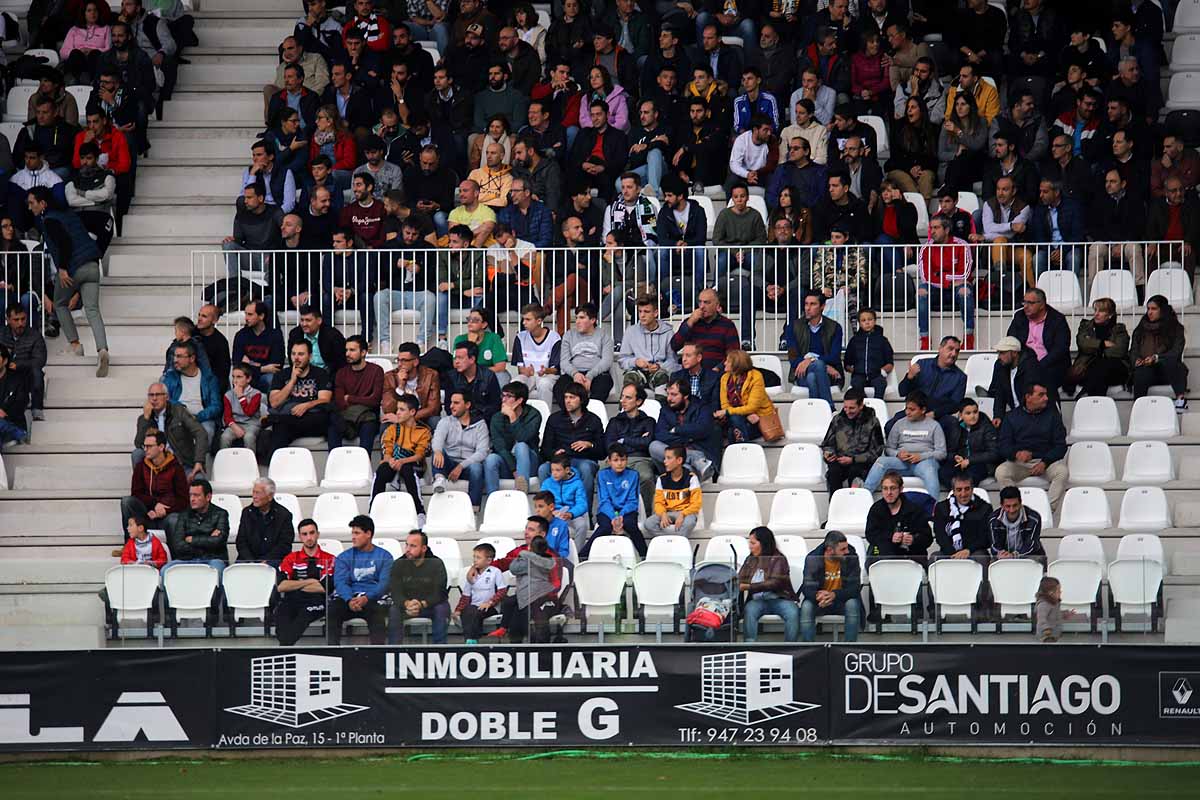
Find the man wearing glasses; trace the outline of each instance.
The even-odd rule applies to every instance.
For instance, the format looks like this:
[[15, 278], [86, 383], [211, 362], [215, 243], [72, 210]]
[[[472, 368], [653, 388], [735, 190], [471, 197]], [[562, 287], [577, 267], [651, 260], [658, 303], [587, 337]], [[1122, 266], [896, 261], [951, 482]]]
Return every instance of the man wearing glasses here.
[[1007, 331], [1007, 335], [1015, 338], [1021, 345], [1019, 361], [1022, 371], [1028, 370], [1024, 385], [1040, 384], [1045, 387], [1051, 401], [1058, 406], [1058, 390], [1070, 364], [1071, 331], [1065, 316], [1048, 304], [1045, 292], [1037, 288], [1030, 288], [1024, 293], [1022, 310], [1017, 311]]
[[166, 450], [174, 454], [181, 465], [193, 465], [185, 477], [190, 480], [203, 474], [205, 455], [208, 451], [209, 434], [182, 403], [169, 403], [166, 385], [154, 382], [147, 390], [147, 398], [141, 414], [138, 418], [131, 461], [135, 469], [144, 462], [147, 453], [142, 446], [147, 430], [154, 429], [166, 434]]

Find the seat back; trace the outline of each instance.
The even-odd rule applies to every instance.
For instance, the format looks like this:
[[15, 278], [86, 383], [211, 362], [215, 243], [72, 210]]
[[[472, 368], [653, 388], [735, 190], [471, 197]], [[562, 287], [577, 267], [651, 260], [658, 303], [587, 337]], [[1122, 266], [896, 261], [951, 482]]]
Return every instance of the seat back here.
[[544, 401], [530, 398], [527, 402], [528, 405], [538, 411], [541, 417], [540, 424], [539, 439], [544, 434], [545, 430], [551, 410], [548, 404]]
[[1165, 555], [1161, 539], [1156, 535], [1146, 533], [1124, 535], [1118, 543], [1117, 560], [1134, 560], [1143, 559], [1156, 561], [1165, 565]]
[[1112, 454], [1109, 447], [1105, 442], [1075, 442], [1069, 449], [1067, 462], [1071, 483], [1100, 484], [1115, 481], [1116, 477]]
[[276, 484], [278, 490], [295, 490], [311, 488], [317, 486], [317, 475], [312, 453], [305, 448], [287, 447], [276, 451], [272, 456], [268, 470], [268, 475]]
[[713, 517], [710, 523], [710, 530], [734, 530], [747, 531], [762, 524], [762, 518], [756, 495], [751, 489], [723, 489], [717, 496]]
[[874, 500], [872, 494], [864, 488], [842, 488], [834, 492], [829, 502], [829, 508], [825, 528], [829, 530], [838, 530], [844, 533], [864, 534], [866, 517]]
[[972, 396], [977, 396], [980, 388], [986, 390], [990, 385], [993, 370], [997, 357], [995, 353], [977, 353], [968, 357], [966, 367], [967, 384], [966, 393]]
[[1083, 296], [1078, 279], [1072, 270], [1048, 270], [1037, 277], [1037, 288], [1042, 289], [1046, 294], [1048, 304], [1064, 313], [1069, 314], [1078, 310], [1083, 306]]
[[[241, 500], [237, 495], [224, 493], [214, 493], [211, 497], [210, 503], [225, 510], [228, 514], [231, 540], [236, 540], [236, 535], [240, 527], [240, 518], [243, 507]], [[298, 517], [293, 520], [298, 522]]]
[[[1188, 71], [1173, 74], [1169, 80], [1167, 96], [1168, 106], [1173, 108], [1178, 107], [1195, 107], [1200, 99], [1200, 71]], [[1181, 10], [1187, 4], [1181, 4]]]
[[930, 564], [928, 576], [931, 591], [936, 603], [947, 608], [943, 608], [943, 612], [964, 613], [974, 604], [983, 578], [983, 570], [981, 564], [971, 559], [941, 559]]
[[780, 451], [774, 483], [778, 486], [800, 485], [805, 486], [820, 486], [824, 483], [825, 464], [819, 447], [812, 443], [789, 443]]
[[643, 403], [641, 410], [648, 416], [657, 421], [661, 412], [662, 404], [657, 398], [647, 398]]
[[1061, 587], [1061, 604], [1071, 610], [1087, 609], [1096, 600], [1103, 575], [1101, 565], [1090, 560], [1069, 560], [1059, 559], [1049, 565], [1047, 575], [1059, 580]]
[[779, 553], [785, 556], [791, 563], [794, 559], [803, 562], [811, 548], [803, 536], [791, 535], [776, 535], [776, 545]]
[[1135, 400], [1130, 417], [1128, 437], [1136, 439], [1168, 440], [1179, 435], [1179, 420], [1171, 398], [1155, 396], [1145, 396]]
[[1061, 514], [1058, 527], [1070, 531], [1093, 531], [1104, 530], [1112, 527], [1112, 518], [1110, 509], [1104, 490], [1093, 487], [1073, 487], [1067, 491], [1062, 501]]
[[1122, 617], [1132, 612], [1146, 613], [1151, 605], [1157, 600], [1164, 573], [1164, 567], [1161, 562], [1141, 559], [1125, 559], [1119, 558], [1108, 566], [1108, 583], [1114, 601], [1122, 606], [1121, 611]]
[[1161, 266], [1148, 275], [1144, 296], [1148, 299], [1156, 295], [1162, 295], [1166, 297], [1170, 305], [1177, 310], [1182, 310], [1193, 303], [1193, 291], [1192, 284], [1185, 269], [1181, 268], [1165, 268]]
[[23, 122], [15, 121], [9, 121], [5, 122], [0, 122], [0, 133], [8, 142], [11, 149], [24, 126]]
[[647, 560], [634, 565], [632, 576], [634, 590], [638, 600], [643, 606], [674, 606], [678, 601], [688, 574], [681, 564], [671, 561], [655, 561]]
[[376, 535], [402, 536], [417, 528], [417, 514], [414, 499], [406, 492], [396, 492], [391, 491], [380, 493], [373, 498], [370, 508], [370, 514], [376, 526]]
[[214, 592], [218, 584], [217, 570], [206, 564], [194, 564], [186, 563], [175, 565], [163, 573], [163, 584], [169, 606], [176, 610], [178, 618], [204, 618], [211, 604]]
[[227, 566], [222, 574], [221, 582], [227, 605], [234, 609], [235, 617], [240, 619], [246, 616], [255, 616], [262, 618], [270, 604], [273, 591], [275, 587], [276, 571], [272, 566], [262, 563], [237, 563]]
[[298, 497], [294, 494], [283, 492], [277, 492], [274, 497], [276, 503], [288, 510], [292, 517], [293, 525], [294, 529], [304, 517], [302, 513]]
[[740, 443], [728, 446], [724, 451], [721, 463], [721, 470], [718, 483], [726, 485], [759, 486], [770, 482], [765, 450], [761, 445], [753, 443]]
[[877, 421], [882, 432], [884, 424], [890, 417], [885, 399], [873, 397], [865, 399], [864, 405], [870, 408], [874, 411]]
[[370, 454], [363, 447], [353, 446], [341, 446], [330, 451], [327, 458], [322, 486], [349, 486], [370, 485], [373, 477]]
[[818, 509], [815, 497], [812, 491], [807, 489], [780, 489], [773, 496], [768, 525], [775, 534], [810, 532], [820, 530], [820, 522]]
[[483, 519], [479, 529], [482, 533], [515, 534], [523, 533], [527, 519], [531, 513], [530, 501], [524, 492], [513, 490], [501, 490], [488, 494], [483, 511]]
[[678, 564], [690, 573], [693, 565], [693, 550], [692, 545], [686, 537], [679, 535], [660, 535], [652, 538], [648, 544], [647, 550], [646, 561], [669, 561]]
[[358, 507], [357, 500], [354, 495], [346, 492], [327, 492], [317, 496], [313, 509], [313, 518], [322, 534], [331, 535], [337, 533], [348, 534], [350, 529], [350, 521], [360, 513]]
[[212, 472], [212, 483], [215, 489], [249, 493], [254, 483], [260, 476], [255, 454], [251, 449], [231, 447], [219, 450], [214, 457]]
[[711, 239], [715, 225], [716, 215], [715, 207], [711, 198], [705, 195], [691, 195], [688, 199], [696, 202], [705, 213], [707, 224], [706, 238]]
[[920, 239], [924, 240], [928, 236], [929, 216], [929, 209], [927, 201], [921, 193], [917, 192], [904, 192], [903, 195], [905, 200], [911, 204], [915, 209], [917, 214], [916, 233]]
[[750, 555], [748, 539], [741, 535], [718, 535], [709, 540], [705, 549], [704, 561], [732, 564], [735, 570], [739, 569], [744, 560]]
[[887, 125], [881, 117], [874, 115], [860, 115], [858, 118], [860, 122], [870, 126], [874, 131], [876, 139], [876, 151], [871, 155], [877, 158], [882, 163], [890, 158], [890, 144]]
[[1042, 519], [1042, 531], [1055, 528], [1054, 518], [1046, 489], [1034, 487], [1023, 487], [1019, 487], [1022, 499], [1022, 504], [1036, 511]]
[[[515, 549], [518, 545], [517, 541], [512, 537], [508, 536], [502, 536], [490, 535], [479, 538], [475, 545], [484, 543], [491, 544], [495, 550], [497, 558], [503, 557]], [[447, 537], [432, 537], [431, 541], [436, 538], [448, 541], [456, 541]]]
[[872, 599], [882, 607], [881, 611], [885, 614], [908, 613], [912, 604], [916, 602], [925, 573], [923, 568], [917, 563], [907, 559], [877, 561], [869, 568]]
[[[20, 85], [9, 88], [6, 104], [5, 118], [9, 121], [24, 122], [27, 118], [29, 98], [37, 91], [38, 86]], [[14, 139], [12, 144], [16, 144]]]
[[1107, 563], [1102, 541], [1099, 536], [1092, 534], [1073, 533], [1065, 536], [1058, 543], [1057, 560], [1077, 560], [1090, 561], [1099, 565], [1103, 571]]
[[[448, 537], [428, 537], [428, 549], [443, 562], [446, 570], [448, 587], [456, 584], [464, 568], [464, 561], [458, 541]], [[501, 552], [497, 549], [497, 557], [501, 557], [509, 552], [512, 548]]]
[[575, 567], [574, 584], [580, 603], [589, 608], [603, 609], [615, 606], [619, 603], [626, 583], [626, 570], [624, 566], [614, 561], [598, 561], [588, 560]]
[[600, 399], [590, 399], [587, 404], [587, 410], [599, 417], [602, 429], [607, 428], [608, 420], [608, 413], [604, 400]]
[[1175, 479], [1175, 473], [1172, 457], [1166, 441], [1140, 441], [1131, 443], [1126, 450], [1124, 467], [1121, 480], [1126, 483], [1159, 485]]
[[1115, 400], [1109, 397], [1089, 396], [1078, 399], [1075, 403], [1070, 436], [1076, 440], [1104, 441], [1121, 435], [1120, 419]]
[[343, 552], [346, 548], [343, 542], [339, 540], [330, 538], [322, 538], [318, 540], [318, 547], [336, 558], [339, 555]]
[[754, 368], [772, 372], [782, 380], [786, 380], [787, 376], [786, 371], [783, 366], [783, 362], [777, 355], [768, 353], [757, 353], [751, 355], [751, 361]]
[[391, 555], [394, 560], [401, 558], [405, 555], [406, 543], [397, 538], [387, 537], [382, 537], [377, 535], [373, 538], [372, 542], [374, 546], [382, 548]]
[[106, 571], [104, 581], [110, 607], [117, 612], [126, 611], [143, 612], [151, 608], [155, 593], [159, 585], [159, 571], [152, 566], [145, 564], [125, 564], [112, 567]]
[[597, 537], [593, 540], [587, 561], [614, 561], [620, 563], [625, 569], [632, 569], [637, 561], [637, 554], [632, 542], [627, 536], [610, 535]]
[[1091, 285], [1090, 302], [1107, 297], [1112, 299], [1116, 305], [1119, 313], [1128, 313], [1134, 311], [1138, 304], [1137, 290], [1134, 277], [1131, 271], [1124, 269], [1110, 269], [1098, 271]]
[[1184, 0], [1176, 6], [1173, 29], [1176, 34], [1185, 33], [1200, 33], [1200, 3], [1195, 0]]
[[832, 418], [832, 412], [828, 403], [819, 399], [798, 399], [792, 402], [788, 417], [788, 427], [787, 436], [790, 441], [820, 442], [824, 437]]
[[992, 562], [988, 570], [988, 580], [995, 602], [1001, 606], [1001, 613], [1028, 613], [1030, 606], [1034, 603], [1043, 572], [1042, 563], [1031, 559], [1003, 559]]
[[82, 116], [86, 114], [86, 109], [92, 93], [92, 87], [89, 85], [72, 85], [65, 87], [65, 90], [75, 98], [78, 110]]
[[460, 491], [447, 491], [433, 494], [427, 505], [427, 523], [424, 530], [428, 534], [449, 534], [473, 532], [477, 529], [475, 515], [468, 493]]
[[1159, 531], [1171, 527], [1171, 516], [1169, 504], [1164, 490], [1157, 486], [1141, 486], [1128, 489], [1123, 496], [1120, 510], [1118, 527], [1122, 530], [1152, 532]]

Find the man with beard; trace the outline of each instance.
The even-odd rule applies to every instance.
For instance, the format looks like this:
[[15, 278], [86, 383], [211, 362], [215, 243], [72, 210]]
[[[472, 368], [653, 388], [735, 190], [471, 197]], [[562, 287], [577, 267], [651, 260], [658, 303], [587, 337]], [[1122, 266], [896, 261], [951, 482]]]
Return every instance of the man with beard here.
[[[518, 179], [524, 180], [531, 193], [531, 200], [539, 202], [552, 211], [557, 210], [562, 199], [562, 180], [561, 169], [557, 161], [549, 157], [545, 157], [532, 136], [525, 134], [512, 146], [512, 176], [514, 181]], [[530, 116], [534, 108], [541, 105], [536, 103], [530, 103]]]

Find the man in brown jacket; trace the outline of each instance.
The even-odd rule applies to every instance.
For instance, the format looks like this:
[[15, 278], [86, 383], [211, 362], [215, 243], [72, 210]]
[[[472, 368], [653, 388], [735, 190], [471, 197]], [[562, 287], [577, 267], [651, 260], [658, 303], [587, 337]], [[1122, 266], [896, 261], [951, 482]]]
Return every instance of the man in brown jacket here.
[[382, 423], [397, 422], [395, 416], [398, 396], [405, 394], [415, 395], [420, 400], [420, 406], [416, 414], [416, 422], [432, 426], [441, 412], [440, 391], [440, 378], [436, 370], [419, 365], [420, 350], [414, 342], [404, 342], [398, 349], [397, 359], [398, 367], [384, 374], [382, 402]]
[[121, 499], [122, 524], [127, 529], [129, 519], [134, 516], [144, 516], [150, 519], [153, 527], [165, 529], [171, 525], [176, 514], [189, 508], [188, 481], [183, 468], [174, 455], [167, 450], [167, 435], [155, 429], [146, 432], [142, 444], [146, 458], [134, 469], [131, 484], [131, 495]]

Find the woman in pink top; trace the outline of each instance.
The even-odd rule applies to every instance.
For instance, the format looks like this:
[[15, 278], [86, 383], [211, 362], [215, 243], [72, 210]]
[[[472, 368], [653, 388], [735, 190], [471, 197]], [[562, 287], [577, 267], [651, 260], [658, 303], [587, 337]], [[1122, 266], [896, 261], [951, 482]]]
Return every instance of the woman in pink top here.
[[83, 25], [77, 25], [69, 30], [60, 49], [61, 67], [66, 74], [74, 77], [78, 83], [91, 83], [99, 55], [111, 49], [110, 28], [106, 25], [99, 25], [100, 14], [99, 5], [95, 0], [88, 0], [84, 8], [83, 17]]

